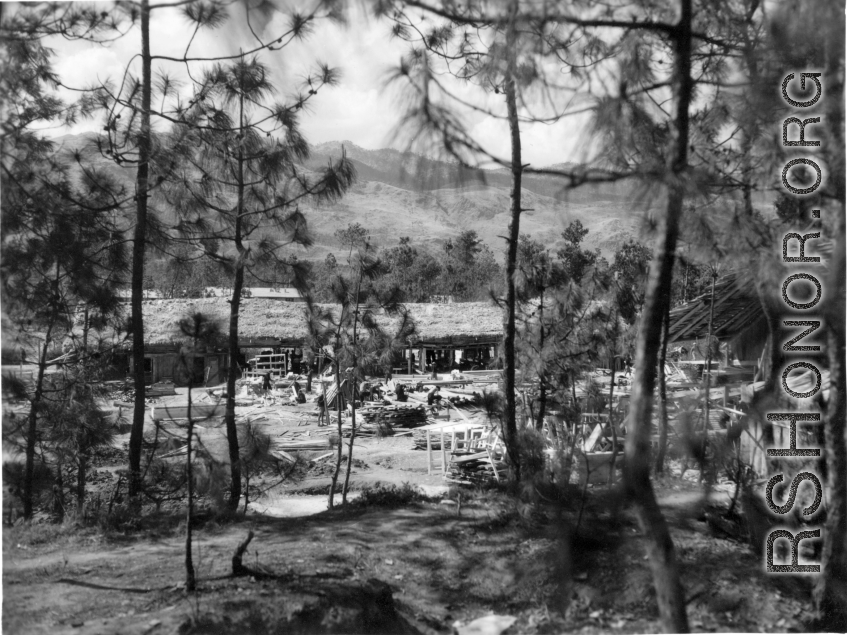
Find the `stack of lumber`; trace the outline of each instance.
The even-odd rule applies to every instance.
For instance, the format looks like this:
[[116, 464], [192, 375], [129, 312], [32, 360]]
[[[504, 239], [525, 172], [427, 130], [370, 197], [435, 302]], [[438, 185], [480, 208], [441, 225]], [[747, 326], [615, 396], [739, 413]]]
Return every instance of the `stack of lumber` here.
[[276, 440], [273, 447], [277, 450], [290, 452], [295, 451], [316, 451], [325, 450], [330, 448], [329, 440], [326, 438], [321, 439], [315, 438], [316, 439], [293, 440]]
[[387, 423], [393, 428], [401, 428], [410, 429], [426, 424], [426, 408], [421, 405], [414, 405], [396, 404], [391, 406], [372, 406], [364, 407], [357, 412], [361, 415], [362, 424], [366, 423], [375, 424], [379, 421]]
[[[388, 436], [393, 435], [395, 429], [412, 429], [427, 423], [426, 410], [423, 406], [409, 405], [394, 405], [392, 406], [369, 406], [357, 410], [357, 427], [356, 432], [357, 436], [368, 437]], [[344, 437], [350, 437], [352, 429], [352, 423], [347, 423], [342, 426], [342, 433]]]
[[495, 480], [499, 480], [506, 472], [508, 468], [500, 452], [490, 451], [475, 452], [453, 452], [446, 480], [450, 482], [465, 484], [483, 484]]

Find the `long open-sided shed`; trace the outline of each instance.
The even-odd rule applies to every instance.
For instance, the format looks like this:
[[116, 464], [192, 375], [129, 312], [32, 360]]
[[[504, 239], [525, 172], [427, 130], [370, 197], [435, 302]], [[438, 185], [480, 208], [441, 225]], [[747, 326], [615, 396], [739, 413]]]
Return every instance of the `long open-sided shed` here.
[[[480, 359], [496, 358], [503, 334], [502, 311], [489, 303], [411, 304], [405, 305], [416, 326], [415, 334], [407, 341], [405, 366], [410, 369], [413, 364], [422, 370], [428, 361], [451, 359], [456, 350], [480, 352]], [[208, 319], [219, 324], [222, 334], [228, 331], [230, 304], [225, 298], [196, 299], [150, 300], [143, 303], [145, 335], [145, 373], [150, 382], [166, 380], [184, 383], [183, 372], [177, 362], [179, 351], [186, 339], [179, 329], [179, 320], [194, 313], [201, 313]], [[241, 303], [239, 313], [239, 347], [246, 356], [265, 348], [290, 351], [296, 358], [308, 341], [306, 308], [303, 304], [251, 298], [244, 298]], [[223, 381], [228, 362], [224, 341], [199, 352], [194, 361], [194, 374], [210, 384]], [[88, 343], [130, 349], [131, 343], [125, 333], [89, 331]], [[389, 330], [396, 318], [383, 315], [377, 319]], [[82, 325], [77, 325], [73, 336], [79, 342]], [[334, 305], [320, 305], [333, 310]]]

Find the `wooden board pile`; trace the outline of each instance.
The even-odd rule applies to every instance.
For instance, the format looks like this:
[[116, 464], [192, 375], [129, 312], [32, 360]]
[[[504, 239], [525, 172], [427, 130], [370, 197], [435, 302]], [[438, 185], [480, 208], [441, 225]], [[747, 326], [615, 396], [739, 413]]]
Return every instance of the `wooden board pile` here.
[[457, 407], [469, 407], [477, 405], [479, 401], [478, 397], [475, 395], [468, 396], [464, 395], [449, 395], [448, 393], [447, 398], [450, 402], [452, 404]]
[[[427, 424], [426, 408], [421, 405], [404, 405], [396, 404], [391, 406], [367, 406], [357, 410], [357, 435], [366, 436], [390, 436], [395, 429], [411, 429]], [[343, 428], [344, 436], [350, 436], [351, 424], [346, 424]]]
[[508, 468], [501, 453], [497, 451], [476, 451], [466, 452], [453, 452], [448, 471], [445, 481], [463, 484], [482, 484], [502, 478], [506, 473]]

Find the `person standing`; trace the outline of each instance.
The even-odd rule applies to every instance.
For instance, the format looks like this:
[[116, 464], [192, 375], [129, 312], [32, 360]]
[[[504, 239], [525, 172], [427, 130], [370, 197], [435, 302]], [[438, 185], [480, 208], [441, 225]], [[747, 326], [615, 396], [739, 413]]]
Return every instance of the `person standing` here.
[[440, 404], [442, 397], [440, 394], [440, 386], [433, 386], [429, 391], [427, 395], [427, 403], [430, 407], [436, 404]]
[[329, 419], [326, 406], [325, 398], [323, 393], [319, 394], [317, 399], [318, 413], [318, 427], [322, 427], [324, 424], [324, 418], [326, 415], [326, 425], [329, 425]]
[[263, 399], [271, 398], [272, 382], [272, 371], [266, 371], [263, 376], [262, 391], [263, 389]]

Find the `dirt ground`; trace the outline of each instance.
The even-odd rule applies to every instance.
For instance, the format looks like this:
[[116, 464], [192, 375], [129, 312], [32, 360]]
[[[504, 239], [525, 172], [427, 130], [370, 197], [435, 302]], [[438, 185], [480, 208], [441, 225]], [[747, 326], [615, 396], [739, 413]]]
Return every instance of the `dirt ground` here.
[[[133, 532], [44, 524], [8, 527], [3, 532], [3, 627], [5, 633], [110, 634], [331, 632], [450, 633], [454, 623], [494, 613], [519, 618], [508, 633], [611, 632], [657, 632], [658, 622], [649, 567], [644, 555], [643, 537], [630, 513], [625, 510], [614, 521], [615, 500], [605, 487], [589, 487], [584, 507], [576, 491], [560, 516], [553, 507], [518, 508], [511, 497], [496, 490], [464, 489], [457, 509], [458, 489], [448, 487], [439, 474], [427, 475], [426, 456], [406, 437], [357, 439], [351, 489], [358, 493], [377, 482], [420, 486], [432, 498], [400, 506], [354, 503], [350, 508], [322, 511], [330, 477], [322, 472], [284, 483], [259, 499], [246, 516], [225, 520], [206, 515], [195, 527], [195, 560], [199, 591], [191, 597], [184, 592], [184, 520], [175, 511], [148, 518]], [[760, 558], [743, 542], [716, 537], [703, 520], [700, 490], [691, 471], [684, 478], [667, 477], [656, 482], [658, 497], [669, 521], [682, 569], [692, 630], [703, 632], [801, 631], [810, 606], [807, 580], [767, 577]], [[273, 438], [321, 438], [310, 405], [252, 411]], [[251, 529], [255, 534], [243, 561], [257, 576], [231, 577], [233, 551]], [[106, 490], [120, 461], [97, 468]], [[220, 442], [221, 429], [210, 426], [204, 433], [211, 448]], [[712, 497], [725, 501], [727, 492], [718, 490]]]
[[[449, 633], [455, 620], [467, 621], [492, 613], [517, 616], [514, 633], [601, 632], [657, 632], [658, 624], [650, 574], [638, 528], [627, 514], [613, 527], [605, 504], [590, 500], [576, 535], [565, 541], [563, 527], [544, 518], [523, 519], [503, 494], [465, 492], [462, 508], [434, 501], [393, 508], [367, 507], [329, 511], [301, 518], [276, 518], [254, 515], [223, 525], [210, 520], [197, 526], [195, 556], [200, 589], [194, 598], [183, 593], [184, 527], [170, 517], [155, 530], [141, 530], [125, 535], [43, 526], [28, 530], [18, 527], [4, 531], [3, 628], [8, 633], [145, 634], [149, 633], [394, 632]], [[699, 632], [789, 632], [802, 630], [810, 593], [801, 579], [788, 582], [764, 575], [760, 561], [745, 544], [715, 537], [692, 513], [700, 492], [682, 485], [680, 490], [662, 488], [662, 500], [681, 562], [692, 629]], [[296, 617], [311, 614], [331, 615], [340, 606], [337, 594], [371, 584], [374, 579], [389, 587], [397, 613], [405, 628], [351, 630], [349, 621], [339, 631], [321, 624], [301, 629], [279, 629]], [[267, 579], [230, 578], [232, 553], [250, 529], [256, 533], [244, 559], [248, 566], [273, 575]], [[571, 586], [562, 588], [559, 581], [571, 579]]]

